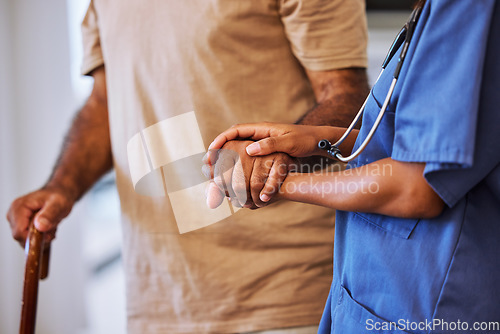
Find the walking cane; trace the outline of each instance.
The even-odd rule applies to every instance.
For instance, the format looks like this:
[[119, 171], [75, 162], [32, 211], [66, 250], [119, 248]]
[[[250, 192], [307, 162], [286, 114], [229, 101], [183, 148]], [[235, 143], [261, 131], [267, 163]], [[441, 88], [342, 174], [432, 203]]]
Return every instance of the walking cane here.
[[44, 233], [37, 230], [31, 221], [28, 236], [28, 240], [26, 244], [26, 263], [24, 281], [20, 330], [20, 334], [34, 334], [35, 332], [36, 315], [38, 292], [38, 287], [39, 279], [44, 279], [48, 276], [48, 272], [50, 255], [50, 244], [46, 247], [44, 247]]

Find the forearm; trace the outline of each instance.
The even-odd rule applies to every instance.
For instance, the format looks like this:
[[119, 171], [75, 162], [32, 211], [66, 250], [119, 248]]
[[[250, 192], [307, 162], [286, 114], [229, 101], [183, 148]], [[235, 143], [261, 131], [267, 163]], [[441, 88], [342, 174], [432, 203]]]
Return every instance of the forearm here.
[[44, 188], [58, 189], [71, 199], [75, 201], [81, 197], [99, 178], [112, 168], [112, 161], [108, 117], [107, 107], [104, 101], [91, 97], [76, 116], [68, 133], [65, 139], [61, 153], [55, 166], [52, 174]]
[[342, 127], [348, 127], [364, 101], [369, 91], [367, 76], [365, 68], [349, 68], [337, 70], [319, 72], [307, 71], [307, 73], [314, 91], [317, 103], [315, 107], [303, 115], [296, 123], [306, 125], [326, 125]]
[[[350, 68], [346, 69], [319, 72], [307, 71], [308, 76], [310, 80], [316, 97], [317, 103], [315, 107], [303, 115], [295, 124], [308, 125], [330, 126], [332, 127], [328, 137], [324, 137], [319, 139], [327, 139], [334, 143], [342, 136], [345, 130], [351, 123], [369, 91], [366, 74], [366, 70], [361, 68]], [[316, 157], [300, 158], [299, 161], [300, 165], [313, 166], [322, 166], [331, 162], [331, 160], [327, 160]], [[344, 155], [351, 153], [357, 134], [356, 128], [351, 135], [346, 139], [341, 147], [341, 150]], [[318, 155], [327, 156], [325, 151], [318, 153]]]
[[399, 162], [388, 158], [358, 168], [325, 174], [289, 174], [282, 186], [280, 192], [280, 198], [294, 201], [319, 205], [347, 211], [367, 212], [405, 218], [430, 218], [439, 215], [443, 208], [443, 202], [427, 183], [424, 178], [423, 171], [425, 164]]

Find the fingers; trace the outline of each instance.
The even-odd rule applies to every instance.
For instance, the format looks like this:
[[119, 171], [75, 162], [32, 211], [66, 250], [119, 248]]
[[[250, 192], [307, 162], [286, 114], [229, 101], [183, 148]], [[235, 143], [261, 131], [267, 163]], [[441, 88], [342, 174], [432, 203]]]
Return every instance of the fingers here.
[[218, 157], [219, 149], [209, 149], [205, 155], [203, 156], [202, 161], [205, 164], [211, 165], [215, 165], [216, 162]]
[[247, 147], [247, 154], [251, 156], [259, 156], [268, 155], [277, 152], [282, 152], [294, 157], [303, 157], [311, 155], [318, 150], [317, 145], [318, 141], [331, 136], [332, 127], [322, 127], [302, 125], [263, 123], [250, 124], [236, 125], [217, 136], [209, 147], [210, 151], [219, 149], [229, 141], [230, 142], [236, 139], [250, 139], [258, 142], [252, 144]]
[[262, 156], [272, 154], [278, 152], [286, 153], [294, 157], [297, 152], [297, 143], [291, 136], [287, 135], [282, 135], [284, 136], [266, 138], [252, 144], [248, 145], [246, 149], [247, 153], [251, 156]]
[[13, 238], [20, 243], [23, 248], [28, 235], [30, 221], [37, 210], [38, 211], [43, 205], [43, 201], [34, 197], [27, 196], [16, 199], [12, 204], [7, 214], [7, 219], [10, 225]]
[[220, 150], [217, 162], [214, 167], [213, 176], [214, 174], [213, 181], [219, 189], [219, 190], [232, 199], [236, 199], [236, 195], [233, 190], [232, 185], [232, 177], [234, 166], [238, 158], [238, 156], [234, 151], [230, 150]]
[[215, 167], [216, 166], [205, 163], [206, 164], [202, 165], [202, 174], [209, 180], [213, 180], [215, 171]]
[[[204, 159], [205, 163], [202, 169], [202, 171], [206, 177], [213, 178], [213, 182], [217, 187], [220, 193], [230, 198], [233, 205], [237, 207], [249, 207], [250, 203], [247, 203], [250, 197], [248, 187], [253, 158], [247, 156], [245, 149], [249, 142], [239, 141], [232, 141], [219, 150], [218, 149], [215, 165], [208, 164], [209, 160], [214, 160], [207, 155]], [[211, 184], [207, 190], [207, 204], [210, 208], [220, 204], [220, 194], [216, 192]]]
[[[225, 131], [217, 136], [210, 145], [209, 148], [210, 150], [214, 150], [222, 148], [226, 142], [237, 139], [247, 139], [258, 140], [269, 137], [274, 134], [275, 135], [281, 132], [281, 125], [277, 124], [269, 123], [252, 123], [248, 124], [236, 125]], [[276, 134], [273, 132], [278, 132]]]
[[59, 192], [44, 190], [39, 190], [17, 199], [13, 202], [7, 215], [7, 219], [10, 225], [13, 237], [16, 240], [24, 247], [28, 233], [30, 223], [33, 218], [35, 226], [40, 232], [49, 232], [45, 238], [50, 241], [55, 237], [55, 232], [57, 225], [62, 219], [68, 215], [72, 207], [72, 203], [64, 196]]
[[281, 185], [284, 181], [293, 162], [293, 159], [287, 155], [282, 153], [279, 153], [257, 159], [254, 165], [250, 182], [252, 200], [257, 207], [263, 207], [269, 204], [269, 203], [274, 196], [278, 192]]
[[[289, 169], [289, 165], [293, 162], [293, 158], [283, 153], [275, 153], [265, 157], [252, 158], [247, 155], [245, 150], [249, 142], [237, 141], [232, 141], [219, 151], [215, 166], [205, 164], [203, 168], [203, 172], [207, 178], [213, 177], [213, 182], [207, 188], [207, 204], [210, 208], [214, 208], [220, 205], [224, 195], [231, 197], [232, 205], [249, 208], [254, 208], [266, 206], [271, 199], [279, 190], [280, 186], [286, 177]], [[205, 162], [207, 163], [209, 159], [205, 157]], [[272, 143], [265, 147], [271, 147]]]
[[224, 200], [225, 196], [225, 194], [219, 190], [217, 186], [214, 182], [210, 182], [207, 188], [206, 192], [207, 202], [206, 200], [207, 205], [210, 209], [214, 209], [220, 206]]
[[226, 142], [237, 139], [252, 138], [256, 132], [256, 128], [257, 124], [251, 125], [253, 124], [246, 124], [242, 125], [237, 125], [230, 128], [217, 136], [209, 146], [209, 150], [214, 150], [222, 148]]
[[267, 204], [279, 190], [287, 175], [289, 170], [289, 157], [280, 157], [274, 161], [273, 165], [269, 173], [269, 177], [268, 177], [262, 190], [259, 195], [259, 199], [263, 202]]
[[43, 206], [38, 212], [35, 216], [34, 221], [35, 227], [41, 232], [47, 232], [55, 229], [61, 220], [66, 217], [69, 213], [71, 209], [68, 205], [67, 201], [61, 196], [57, 194], [50, 194], [46, 200]]
[[[202, 172], [205, 177], [210, 181], [206, 188], [205, 192], [206, 198], [206, 204], [210, 209], [214, 209], [220, 206], [224, 200], [225, 196], [226, 188], [220, 189], [214, 181], [215, 169], [215, 165], [209, 164], [210, 160], [207, 153], [203, 159], [204, 164], [202, 167]], [[226, 183], [221, 180], [220, 183], [224, 185]]]
[[250, 207], [252, 206], [250, 193], [249, 188], [249, 176], [245, 172], [242, 164], [242, 160], [238, 159], [235, 164], [232, 174], [232, 188], [236, 197], [237, 203], [240, 207]]
[[271, 156], [272, 157], [267, 157], [257, 158], [254, 164], [250, 180], [250, 187], [251, 199], [256, 207], [262, 207], [267, 204], [260, 199], [260, 194], [264, 186], [269, 175], [269, 171], [271, 170], [274, 163], [275, 157]]
[[215, 166], [204, 165], [203, 169], [203, 173], [208, 177], [214, 176], [212, 181], [207, 188], [207, 204], [209, 208], [216, 208], [222, 203], [224, 195], [230, 197], [233, 205], [238, 207], [255, 208], [266, 206], [279, 189], [287, 175], [290, 165], [294, 161], [291, 157], [283, 153], [277, 153], [264, 157], [255, 158], [241, 157], [234, 151], [230, 149], [224, 149], [219, 152], [219, 156]]

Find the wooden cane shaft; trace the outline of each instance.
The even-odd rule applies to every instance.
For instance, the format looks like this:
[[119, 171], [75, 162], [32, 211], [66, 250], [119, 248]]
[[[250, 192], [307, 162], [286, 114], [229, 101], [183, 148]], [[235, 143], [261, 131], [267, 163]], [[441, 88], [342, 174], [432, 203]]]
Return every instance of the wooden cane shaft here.
[[50, 254], [51, 250], [51, 244], [49, 243], [46, 245], [44, 245], [42, 255], [41, 265], [40, 274], [40, 279], [43, 280], [47, 278], [49, 273]]
[[[34, 334], [35, 330], [38, 289], [38, 285], [41, 272], [42, 262], [42, 252], [44, 240], [43, 233], [39, 232], [32, 223], [29, 230], [26, 254], [26, 261], [22, 307], [20, 330], [20, 334]], [[48, 266], [48, 258], [46, 258], [47, 264]]]

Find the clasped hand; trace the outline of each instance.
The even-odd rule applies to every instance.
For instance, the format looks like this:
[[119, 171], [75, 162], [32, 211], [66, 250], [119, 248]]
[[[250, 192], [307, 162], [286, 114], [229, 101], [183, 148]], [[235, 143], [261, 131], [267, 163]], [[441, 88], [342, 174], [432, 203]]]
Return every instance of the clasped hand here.
[[207, 189], [207, 204], [211, 209], [219, 206], [225, 197], [229, 197], [234, 206], [254, 209], [267, 205], [278, 191], [281, 184], [287, 176], [288, 172], [294, 169], [295, 159], [284, 153], [273, 153], [268, 155], [255, 157], [248, 154], [246, 149], [253, 141], [232, 140], [225, 143], [218, 150], [210, 150], [204, 161], [203, 172], [211, 181]]
[[225, 197], [229, 197], [233, 205], [253, 209], [265, 206], [278, 198], [279, 189], [289, 172], [299, 169], [297, 157], [305, 157], [313, 155], [324, 155], [317, 147], [317, 141], [327, 134], [326, 129], [322, 127], [297, 125], [266, 123], [236, 125], [222, 133], [214, 139], [204, 160], [203, 172], [211, 181], [207, 189], [207, 205], [211, 208], [216, 208], [221, 204]]

